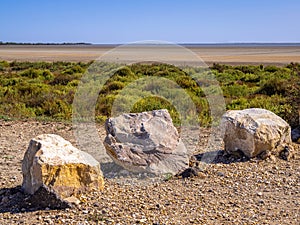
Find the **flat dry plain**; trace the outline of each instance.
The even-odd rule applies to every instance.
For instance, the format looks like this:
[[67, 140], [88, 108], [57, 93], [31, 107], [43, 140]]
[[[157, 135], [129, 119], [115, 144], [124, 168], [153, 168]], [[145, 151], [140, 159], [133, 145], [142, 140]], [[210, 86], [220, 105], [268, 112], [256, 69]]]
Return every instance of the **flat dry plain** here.
[[85, 62], [97, 59], [111, 55], [113, 61], [117, 61], [121, 59], [128, 60], [142, 61], [149, 58], [154, 60], [160, 59], [159, 54], [166, 58], [169, 62], [178, 62], [189, 65], [194, 65], [200, 59], [190, 55], [190, 50], [194, 53], [209, 65], [215, 62], [219, 63], [234, 64], [273, 64], [280, 65], [287, 64], [291, 62], [300, 62], [300, 45], [281, 45], [276, 45], [272, 46], [268, 45], [236, 45], [190, 45], [185, 47], [171, 46], [166, 47], [164, 46], [139, 46], [119, 47], [112, 45], [80, 45], [76, 46], [52, 45], [2, 45], [0, 48], [0, 60], [17, 61], [75, 61], [73, 62], [81, 61]]

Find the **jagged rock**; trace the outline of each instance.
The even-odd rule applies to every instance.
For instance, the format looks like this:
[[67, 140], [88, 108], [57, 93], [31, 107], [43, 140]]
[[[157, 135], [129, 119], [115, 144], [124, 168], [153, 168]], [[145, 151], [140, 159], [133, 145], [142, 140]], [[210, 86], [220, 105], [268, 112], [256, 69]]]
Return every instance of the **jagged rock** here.
[[108, 119], [106, 122], [106, 129], [107, 135], [104, 141], [104, 145], [107, 152], [115, 162], [129, 171], [138, 172], [146, 172], [156, 174], [161, 174], [168, 173], [175, 174], [188, 167], [189, 160], [186, 148], [181, 140], [177, 130], [173, 125], [172, 120], [167, 110], [155, 110], [150, 112], [134, 113], [124, 114], [117, 117]]
[[300, 144], [300, 126], [296, 127], [298, 128], [293, 129], [291, 133], [292, 139], [292, 141], [297, 143]]
[[42, 187], [46, 187], [57, 194], [63, 199], [71, 196], [79, 192], [88, 191], [94, 189], [103, 189], [104, 183], [102, 172], [101, 173], [99, 162], [95, 160], [92, 156], [85, 152], [79, 150], [73, 146], [67, 141], [58, 135], [50, 134], [42, 134], [31, 140], [28, 148], [26, 152], [22, 163], [23, 181], [22, 188], [26, 194], [34, 194]]
[[221, 128], [224, 132], [224, 136], [225, 150], [230, 153], [240, 150], [248, 157], [254, 157], [264, 153], [278, 155], [277, 146], [290, 145], [291, 141], [291, 129], [288, 123], [278, 116], [268, 110], [255, 108], [240, 110], [230, 110], [223, 115], [221, 123]]
[[292, 147], [286, 146], [279, 152], [279, 157], [284, 160], [287, 160], [288, 161], [291, 157], [293, 151]]

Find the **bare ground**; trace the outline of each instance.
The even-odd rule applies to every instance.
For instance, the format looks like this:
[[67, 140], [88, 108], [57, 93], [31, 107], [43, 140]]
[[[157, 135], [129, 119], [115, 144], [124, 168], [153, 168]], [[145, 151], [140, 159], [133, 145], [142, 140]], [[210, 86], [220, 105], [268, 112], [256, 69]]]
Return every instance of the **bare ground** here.
[[[292, 62], [300, 62], [300, 46], [271, 46], [235, 47], [230, 46], [224, 47], [213, 46], [211, 47], [195, 47], [191, 46], [187, 48], [193, 52], [207, 64], [209, 65], [213, 63], [238, 64], [270, 64], [283, 65]], [[17, 61], [83, 61], [85, 62], [97, 59], [116, 47], [114, 46], [99, 46], [95, 45], [87, 46], [28, 46], [4, 46], [0, 46], [0, 60]], [[126, 51], [117, 52], [115, 56], [115, 62], [122, 58], [130, 60], [133, 56], [138, 61], [142, 61], [146, 58], [143, 54], [149, 50], [149, 48], [126, 48]], [[182, 62], [187, 65], [195, 65], [195, 60], [186, 56], [187, 51], [179, 48], [177, 49], [167, 58], [171, 61], [175, 62]], [[164, 54], [167, 53], [163, 47], [161, 48], [156, 48], [153, 55], [157, 58], [158, 51]]]
[[[51, 210], [47, 208], [37, 210], [29, 207], [22, 206], [26, 199], [20, 191], [20, 186], [22, 181], [21, 166], [21, 161], [31, 138], [43, 133], [54, 133], [62, 136], [76, 145], [71, 124], [48, 122], [26, 121], [6, 121], [0, 120], [0, 218], [0, 224], [299, 224], [300, 218], [300, 146], [295, 144], [296, 152], [295, 158], [290, 161], [285, 161], [280, 159], [229, 161], [221, 160], [208, 164], [198, 177], [187, 179], [175, 178], [162, 182], [150, 182], [145, 185], [119, 183], [117, 179], [106, 179], [105, 189], [101, 191], [96, 191], [79, 196], [81, 203], [75, 208], [59, 210]], [[203, 129], [200, 135], [200, 142], [197, 148], [201, 153], [201, 146], [206, 143], [210, 131]], [[104, 132], [103, 127], [99, 127], [100, 139], [104, 138]], [[219, 151], [219, 156], [223, 158], [222, 151]]]

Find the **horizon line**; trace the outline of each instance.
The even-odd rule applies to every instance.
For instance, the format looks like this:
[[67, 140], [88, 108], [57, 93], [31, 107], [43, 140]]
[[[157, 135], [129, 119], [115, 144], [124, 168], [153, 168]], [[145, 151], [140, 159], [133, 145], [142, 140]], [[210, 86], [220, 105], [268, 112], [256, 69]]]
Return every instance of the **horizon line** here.
[[100, 43], [80, 42], [9, 42], [11, 41], [6, 42], [0, 41], [0, 45], [108, 45], [106, 46], [112, 45], [116, 46], [129, 44], [130, 45], [173, 45], [171, 44], [180, 45], [300, 45], [300, 42], [180, 42], [176, 43], [176, 42], [172, 43], [172, 42], [161, 43], [160, 44], [158, 40], [156, 44], [155, 41], [151, 42], [146, 42], [145, 40], [145, 43], [141, 42], [137, 42], [117, 43]]

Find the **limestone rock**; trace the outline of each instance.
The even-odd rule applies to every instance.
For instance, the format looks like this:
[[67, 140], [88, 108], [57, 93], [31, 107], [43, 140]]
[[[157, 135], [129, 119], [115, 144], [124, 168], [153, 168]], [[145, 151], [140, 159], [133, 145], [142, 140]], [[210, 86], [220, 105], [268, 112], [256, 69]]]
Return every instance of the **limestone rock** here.
[[291, 129], [288, 123], [278, 116], [268, 110], [256, 108], [250, 108], [252, 109], [238, 110], [230, 110], [223, 115], [221, 123], [221, 128], [224, 132], [224, 136], [225, 150], [230, 153], [240, 150], [248, 157], [254, 157], [264, 153], [279, 155], [276, 151], [277, 146], [290, 145], [291, 141]]
[[107, 152], [115, 162], [129, 171], [138, 172], [146, 172], [156, 174], [170, 173], [175, 174], [188, 167], [189, 160], [186, 148], [181, 140], [177, 130], [173, 125], [172, 120], [167, 110], [163, 109], [164, 110], [156, 110], [148, 112], [123, 114], [117, 117], [108, 119], [106, 122], [106, 129], [107, 135], [104, 141], [104, 145]]
[[26, 194], [34, 194], [40, 187], [44, 186], [57, 193], [63, 198], [69, 197], [77, 192], [86, 191], [93, 189], [103, 189], [104, 181], [99, 162], [95, 160], [92, 156], [85, 152], [79, 150], [73, 146], [67, 141], [58, 135], [50, 134], [42, 134], [31, 140], [28, 148], [26, 152], [22, 163], [23, 181], [22, 188]]

